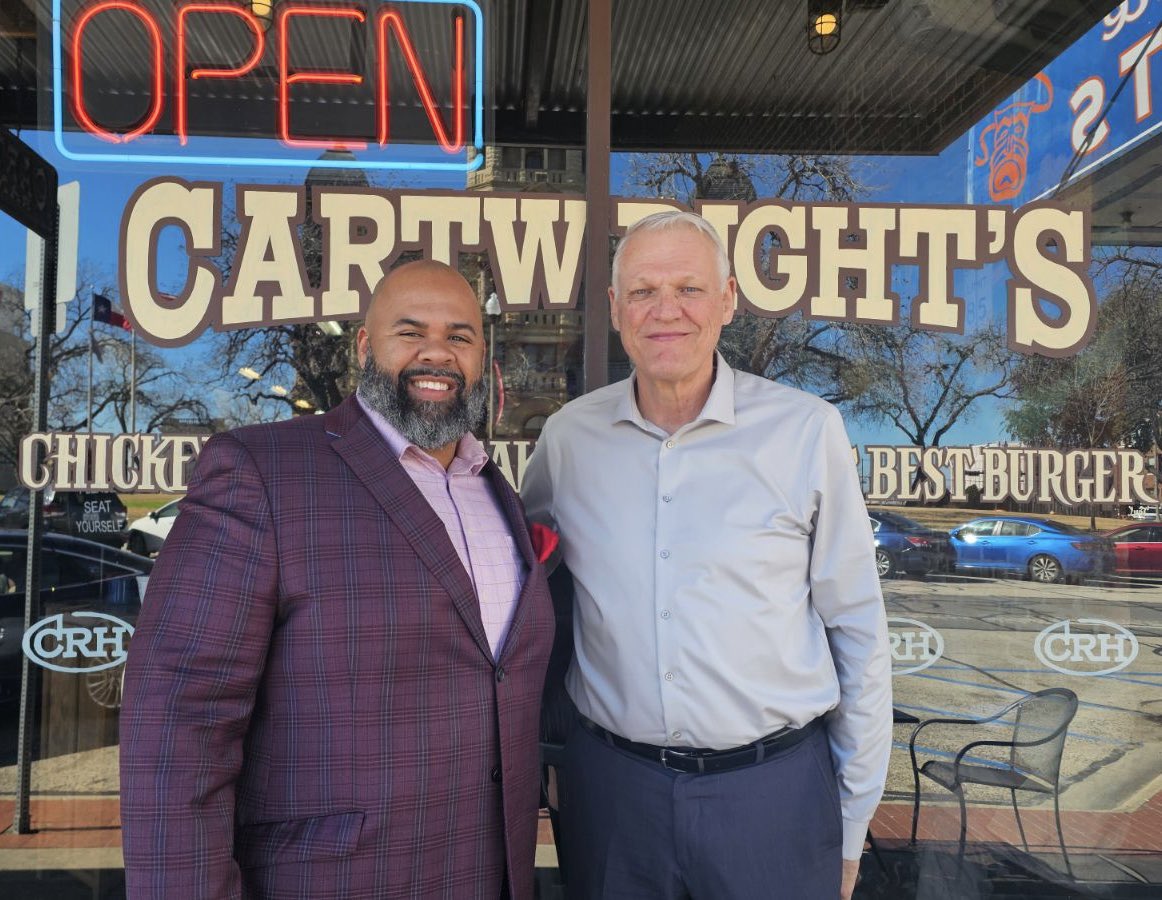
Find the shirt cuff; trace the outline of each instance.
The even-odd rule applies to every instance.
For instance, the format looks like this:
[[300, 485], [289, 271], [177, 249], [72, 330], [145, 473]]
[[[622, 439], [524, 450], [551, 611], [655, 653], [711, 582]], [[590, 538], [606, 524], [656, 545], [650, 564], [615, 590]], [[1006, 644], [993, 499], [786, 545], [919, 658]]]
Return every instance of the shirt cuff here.
[[870, 821], [854, 821], [844, 818], [842, 822], [843, 841], [842, 846], [842, 859], [847, 860], [857, 860], [861, 858], [869, 829]]

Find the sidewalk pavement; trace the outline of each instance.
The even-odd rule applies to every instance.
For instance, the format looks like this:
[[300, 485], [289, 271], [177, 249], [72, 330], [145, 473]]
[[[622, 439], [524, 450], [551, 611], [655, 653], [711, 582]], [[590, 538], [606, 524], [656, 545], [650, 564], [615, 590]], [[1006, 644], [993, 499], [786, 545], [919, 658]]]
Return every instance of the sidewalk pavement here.
[[[11, 828], [16, 802], [0, 798], [0, 870], [37, 868], [51, 862], [51, 868], [117, 868], [121, 867], [119, 805], [116, 795], [96, 797], [35, 797], [31, 803], [31, 820], [36, 833], [19, 836]], [[1072, 857], [1093, 854], [1144, 853], [1162, 855], [1162, 791], [1131, 812], [1064, 811], [1062, 815], [1066, 842]], [[1021, 845], [1011, 806], [970, 805], [968, 812], [968, 844]], [[960, 813], [955, 803], [925, 801], [921, 809], [919, 841], [945, 843], [957, 840]], [[910, 837], [911, 803], [884, 802], [878, 810], [871, 829], [877, 841], [900, 846]], [[1039, 854], [1059, 853], [1052, 809], [1022, 809], [1022, 817], [1031, 852]], [[547, 814], [542, 810], [538, 830], [537, 864], [539, 868], [556, 868], [557, 860], [552, 830]]]

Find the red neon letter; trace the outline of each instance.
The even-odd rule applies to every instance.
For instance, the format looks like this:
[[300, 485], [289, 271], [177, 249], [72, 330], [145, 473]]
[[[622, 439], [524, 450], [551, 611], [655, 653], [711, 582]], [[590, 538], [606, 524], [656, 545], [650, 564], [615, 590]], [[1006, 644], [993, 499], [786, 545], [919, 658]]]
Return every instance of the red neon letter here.
[[289, 146], [333, 148], [338, 146], [363, 148], [367, 145], [363, 142], [295, 139], [291, 137], [289, 125], [289, 85], [303, 81], [338, 84], [360, 84], [363, 80], [360, 74], [320, 71], [302, 71], [289, 76], [289, 20], [294, 16], [309, 16], [339, 18], [349, 18], [363, 23], [365, 16], [361, 10], [352, 8], [289, 6], [279, 9], [280, 49], [279, 117], [280, 138]]
[[[163, 90], [163, 44], [161, 32], [157, 22], [147, 10], [136, 4], [122, 0], [105, 0], [86, 9], [75, 22], [71, 47], [71, 70], [72, 102], [74, 115], [80, 125], [87, 131], [97, 137], [112, 143], [128, 142], [149, 131], [155, 126], [161, 114], [164, 99]], [[114, 9], [119, 9], [136, 16], [144, 23], [152, 41], [153, 57], [153, 92], [151, 106], [138, 126], [123, 135], [119, 135], [101, 128], [89, 115], [84, 105], [83, 94], [83, 30], [98, 13]]]
[[[179, 10], [176, 31], [175, 123], [174, 129], [182, 146], [188, 142], [187, 123], [187, 103], [186, 78], [237, 78], [249, 72], [257, 63], [263, 52], [265, 42], [261, 25], [257, 17], [248, 9], [232, 4], [210, 3], [192, 3]], [[254, 33], [256, 40], [253, 53], [242, 65], [232, 69], [193, 69], [186, 75], [186, 18], [189, 13], [226, 14], [241, 17]]]
[[379, 124], [377, 137], [380, 145], [387, 145], [389, 137], [388, 59], [388, 28], [394, 31], [438, 142], [447, 153], [456, 153], [464, 148], [465, 115], [464, 104], [464, 18], [460, 14], [454, 17], [453, 101], [454, 139], [450, 139], [427, 80], [402, 19], [396, 11], [384, 10], [380, 15], [377, 29], [378, 57], [378, 74], [377, 97]]

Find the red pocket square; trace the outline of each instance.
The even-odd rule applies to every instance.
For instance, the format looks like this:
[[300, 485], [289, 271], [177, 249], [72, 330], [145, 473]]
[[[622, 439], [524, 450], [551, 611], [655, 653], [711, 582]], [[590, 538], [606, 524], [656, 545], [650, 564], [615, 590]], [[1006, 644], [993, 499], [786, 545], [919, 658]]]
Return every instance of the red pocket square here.
[[559, 536], [555, 531], [539, 523], [532, 523], [530, 531], [531, 541], [539, 562], [543, 563], [547, 561], [556, 548], [559, 542]]

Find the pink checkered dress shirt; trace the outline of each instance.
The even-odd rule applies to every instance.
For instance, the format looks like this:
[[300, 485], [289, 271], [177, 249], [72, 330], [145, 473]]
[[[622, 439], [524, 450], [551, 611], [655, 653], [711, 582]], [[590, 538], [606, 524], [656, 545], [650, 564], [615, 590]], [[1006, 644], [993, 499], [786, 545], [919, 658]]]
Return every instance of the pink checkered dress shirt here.
[[466, 434], [459, 443], [456, 455], [447, 471], [432, 457], [409, 441], [381, 416], [359, 399], [360, 404], [393, 453], [444, 524], [453, 545], [475, 588], [484, 627], [494, 659], [499, 655], [528, 570], [511, 535], [507, 520], [486, 478], [479, 475], [489, 458], [483, 446], [472, 434]]

